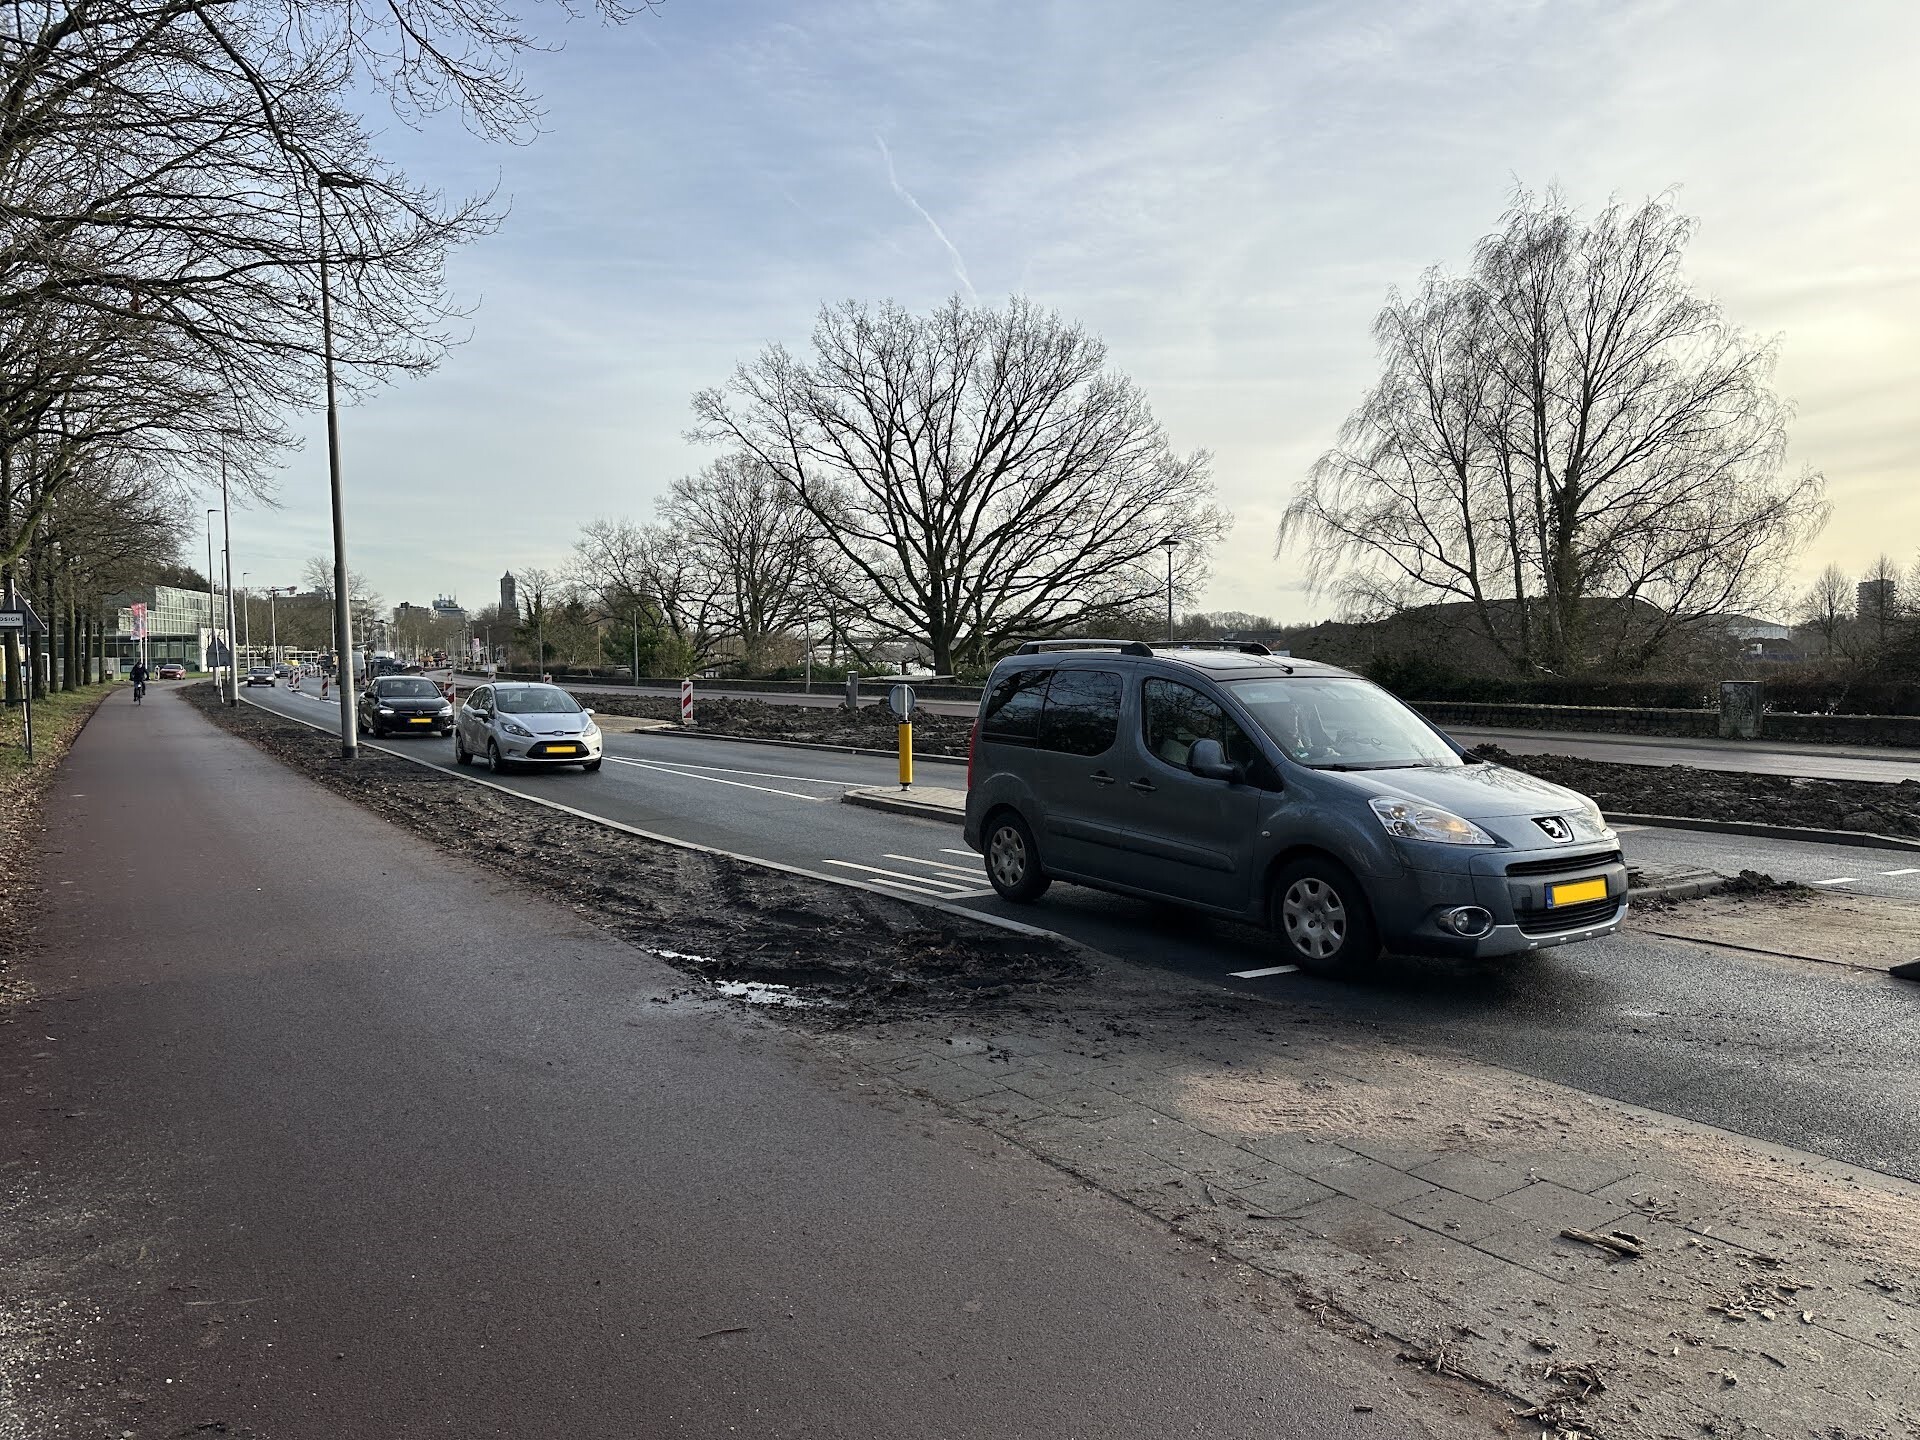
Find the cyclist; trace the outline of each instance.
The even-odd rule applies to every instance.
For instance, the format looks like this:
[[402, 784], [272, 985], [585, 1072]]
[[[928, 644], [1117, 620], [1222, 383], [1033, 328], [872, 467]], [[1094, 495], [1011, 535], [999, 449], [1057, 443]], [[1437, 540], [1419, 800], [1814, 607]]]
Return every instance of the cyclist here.
[[138, 704], [142, 702], [149, 676], [148, 669], [142, 661], [136, 659], [129, 672], [129, 678], [132, 683], [134, 703]]

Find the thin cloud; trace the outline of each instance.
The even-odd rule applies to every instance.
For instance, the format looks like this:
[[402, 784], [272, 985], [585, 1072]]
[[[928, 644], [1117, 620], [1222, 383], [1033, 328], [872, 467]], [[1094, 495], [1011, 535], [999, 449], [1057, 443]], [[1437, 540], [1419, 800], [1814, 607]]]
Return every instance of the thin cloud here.
[[968, 275], [963, 257], [936, 220], [898, 180], [892, 156], [882, 136], [876, 132], [874, 137], [886, 166], [888, 182], [893, 190], [927, 225], [950, 256], [955, 274], [970, 299], [977, 303], [978, 296]]

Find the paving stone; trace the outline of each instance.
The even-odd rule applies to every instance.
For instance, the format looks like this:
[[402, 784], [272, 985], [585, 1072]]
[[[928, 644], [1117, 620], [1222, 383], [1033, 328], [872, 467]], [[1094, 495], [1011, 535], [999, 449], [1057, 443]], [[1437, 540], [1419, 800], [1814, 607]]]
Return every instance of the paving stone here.
[[1402, 1171], [1363, 1156], [1356, 1155], [1351, 1159], [1314, 1171], [1312, 1178], [1333, 1189], [1375, 1205], [1384, 1206], [1430, 1193], [1435, 1187]]
[[1506, 1163], [1471, 1155], [1455, 1153], [1446, 1155], [1413, 1171], [1415, 1177], [1483, 1201], [1490, 1201], [1528, 1184], [1524, 1171]]
[[1449, 1237], [1469, 1243], [1512, 1223], [1512, 1217], [1488, 1203], [1451, 1190], [1431, 1189], [1425, 1193], [1387, 1206], [1393, 1213]]
[[1295, 1173], [1307, 1174], [1356, 1157], [1358, 1152], [1328, 1140], [1298, 1135], [1280, 1135], [1252, 1138], [1242, 1142], [1248, 1150], [1276, 1162]]
[[1350, 1149], [1363, 1156], [1402, 1171], [1410, 1172], [1439, 1158], [1444, 1152], [1436, 1150], [1410, 1147], [1367, 1139], [1348, 1138], [1344, 1143]]
[[1532, 1220], [1519, 1220], [1474, 1240], [1475, 1247], [1560, 1282], [1582, 1288], [1605, 1291], [1630, 1302], [1647, 1297], [1650, 1284], [1658, 1284], [1648, 1276], [1646, 1262], [1614, 1257], [1596, 1247], [1560, 1238], [1559, 1225], [1548, 1225]]
[[1083, 1088], [1050, 1096], [1047, 1101], [1057, 1113], [1085, 1120], [1105, 1120], [1125, 1112], [1131, 1103], [1116, 1092], [1108, 1089]]
[[1443, 1278], [1473, 1274], [1494, 1269], [1491, 1258], [1466, 1245], [1437, 1235], [1369, 1203], [1344, 1195], [1337, 1195], [1303, 1208], [1289, 1220], [1309, 1232], [1380, 1265], [1389, 1275]]
[[1542, 1179], [1490, 1202], [1514, 1214], [1538, 1221], [1556, 1230], [1571, 1227], [1603, 1233], [1628, 1217], [1631, 1212], [1616, 1202], [1599, 1198]]
[[999, 1089], [976, 1098], [956, 1103], [953, 1109], [1002, 1131], [1009, 1130], [1020, 1123], [1051, 1114], [1051, 1108], [1044, 1103], [1012, 1090]]
[[1635, 1166], [1609, 1157], [1584, 1156], [1575, 1151], [1514, 1158], [1532, 1178], [1547, 1180], [1571, 1189], [1591, 1194], [1636, 1174]]
[[1258, 1184], [1237, 1188], [1234, 1193], [1244, 1200], [1248, 1212], [1286, 1217], [1335, 1197], [1337, 1192], [1311, 1179], [1288, 1172], [1277, 1178]]
[[952, 1103], [969, 1100], [1002, 1090], [1003, 1086], [997, 1078], [977, 1074], [960, 1066], [942, 1061], [935, 1061], [926, 1065], [896, 1073], [896, 1078], [909, 1087], [942, 1102]]

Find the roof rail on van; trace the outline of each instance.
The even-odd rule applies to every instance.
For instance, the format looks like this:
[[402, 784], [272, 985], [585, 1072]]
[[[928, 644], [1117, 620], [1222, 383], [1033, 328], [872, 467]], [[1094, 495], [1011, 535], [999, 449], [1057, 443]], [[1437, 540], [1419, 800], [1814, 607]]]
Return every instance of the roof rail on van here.
[[1022, 643], [1014, 653], [1021, 655], [1038, 654], [1053, 650], [1090, 649], [1109, 649], [1129, 656], [1149, 657], [1154, 653], [1150, 647], [1141, 642], [1094, 638], [1069, 638], [1065, 639], [1033, 640]]
[[1179, 641], [1158, 645], [1157, 649], [1199, 649], [1232, 651], [1259, 656], [1268, 656], [1273, 654], [1269, 647], [1258, 642], [1209, 641]]

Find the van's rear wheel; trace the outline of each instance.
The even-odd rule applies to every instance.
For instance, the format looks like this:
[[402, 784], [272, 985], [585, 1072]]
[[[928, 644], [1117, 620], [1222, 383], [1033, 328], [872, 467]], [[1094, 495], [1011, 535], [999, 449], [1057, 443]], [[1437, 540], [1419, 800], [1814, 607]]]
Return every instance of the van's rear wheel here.
[[1015, 903], [1030, 903], [1038, 899], [1049, 887], [1051, 881], [1040, 864], [1038, 851], [1029, 827], [1016, 813], [1005, 811], [996, 816], [988, 825], [985, 850], [986, 867], [991, 884], [1000, 896]]
[[1379, 954], [1378, 933], [1360, 884], [1346, 869], [1331, 860], [1307, 857], [1288, 865], [1275, 880], [1271, 900], [1271, 925], [1290, 961], [1316, 974], [1347, 977], [1373, 962]]

